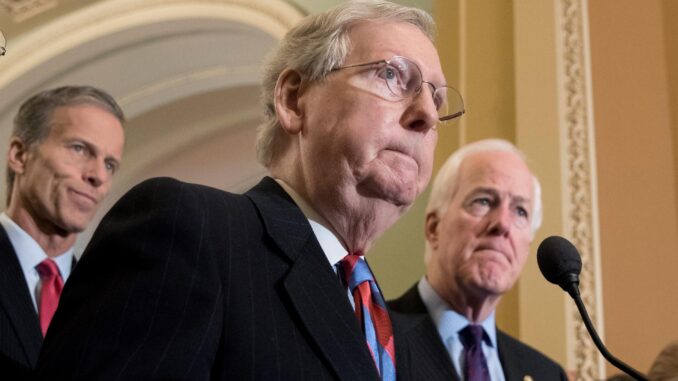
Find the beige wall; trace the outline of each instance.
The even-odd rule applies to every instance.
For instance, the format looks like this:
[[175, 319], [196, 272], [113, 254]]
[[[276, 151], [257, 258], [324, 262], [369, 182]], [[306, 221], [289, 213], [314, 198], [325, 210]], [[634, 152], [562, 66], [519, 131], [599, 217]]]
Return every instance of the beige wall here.
[[674, 171], [676, 204], [676, 212], [678, 215], [678, 175], [675, 175], [678, 171], [678, 21], [678, 1], [662, 1], [663, 19], [663, 35], [665, 42], [666, 61], [670, 120], [670, 133], [672, 136], [673, 158]]
[[[670, 340], [678, 338], [678, 295], [678, 279], [673, 275], [678, 268], [678, 30], [678, 2], [667, 0], [589, 0], [593, 93], [593, 113], [597, 174], [592, 186], [597, 186], [600, 232], [602, 299], [604, 339], [612, 352], [645, 372], [659, 349]], [[460, 124], [442, 132], [437, 154], [437, 166], [462, 143], [488, 137], [500, 137], [513, 141], [527, 153], [532, 167], [543, 182], [546, 219], [536, 243], [549, 234], [566, 234], [568, 185], [563, 179], [562, 144], [558, 126], [557, 71], [558, 53], [555, 46], [556, 13], [559, 3], [537, 0], [514, 1], [494, 0], [476, 1], [438, 0], [433, 7], [440, 29], [438, 44], [449, 82], [458, 87], [465, 99], [468, 113]], [[533, 254], [517, 287], [503, 300], [498, 313], [498, 323], [504, 329], [542, 350], [568, 368], [575, 367], [578, 342], [567, 328], [568, 310], [572, 313], [572, 302], [555, 286], [547, 284], [541, 277], [536, 265]], [[421, 276], [423, 200], [374, 248], [378, 275], [388, 297], [397, 296]], [[608, 374], [617, 372], [608, 366]]]
[[[537, 268], [535, 256], [536, 245], [547, 233], [561, 230], [557, 125], [556, 117], [555, 72], [553, 37], [553, 5], [541, 0], [524, 0], [518, 3], [502, 0], [469, 1], [465, 0], [438, 0], [433, 3], [433, 10], [439, 29], [437, 44], [449, 84], [459, 89], [465, 101], [467, 113], [460, 122], [441, 130], [436, 155], [436, 169], [460, 144], [486, 138], [497, 137], [513, 141], [531, 157], [530, 164], [540, 177], [544, 186], [547, 218], [541, 235], [537, 237], [521, 281], [503, 299], [497, 312], [497, 322], [501, 328], [535, 346], [565, 366], [566, 360], [564, 296], [556, 287], [545, 282]], [[380, 240], [370, 254], [370, 260], [386, 296], [390, 299], [397, 296], [423, 275], [423, 223], [426, 194], [404, 218]]]
[[589, 2], [598, 169], [604, 310], [606, 343], [612, 352], [642, 371], [646, 371], [662, 346], [672, 339], [678, 339], [678, 241], [676, 141], [676, 91], [678, 87], [676, 75], [677, 54], [675, 25], [678, 15], [676, 2], [672, 0], [597, 0]]

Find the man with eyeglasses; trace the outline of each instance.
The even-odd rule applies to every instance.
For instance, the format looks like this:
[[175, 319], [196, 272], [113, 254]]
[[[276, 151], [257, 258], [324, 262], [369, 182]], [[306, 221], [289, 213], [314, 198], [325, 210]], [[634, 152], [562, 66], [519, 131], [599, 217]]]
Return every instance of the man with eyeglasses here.
[[412, 365], [408, 371], [417, 379], [432, 381], [440, 380], [485, 381], [536, 380], [567, 380], [563, 369], [547, 357], [496, 328], [495, 310], [503, 294], [511, 288], [519, 276], [529, 253], [529, 246], [542, 220], [540, 184], [527, 166], [520, 151], [508, 141], [489, 139], [466, 145], [450, 156], [434, 180], [426, 213], [424, 228], [426, 239], [425, 255], [426, 275], [399, 299], [389, 302], [395, 322], [400, 327]]
[[66, 288], [39, 362], [40, 379], [237, 380], [394, 380], [407, 369], [384, 300], [362, 255], [411, 205], [430, 180], [438, 124], [463, 114], [461, 96], [447, 86], [432, 39], [434, 23], [426, 12], [380, 0], [347, 1], [326, 12], [311, 16], [289, 31], [267, 63], [263, 81], [265, 118], [256, 143], [258, 158], [271, 174], [242, 196], [170, 179], [152, 179], [134, 188], [117, 203], [102, 222]]

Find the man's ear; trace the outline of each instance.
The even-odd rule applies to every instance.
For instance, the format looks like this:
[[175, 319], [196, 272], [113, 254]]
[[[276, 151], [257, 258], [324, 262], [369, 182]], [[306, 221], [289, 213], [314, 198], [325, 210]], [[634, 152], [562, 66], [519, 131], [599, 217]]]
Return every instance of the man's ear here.
[[440, 220], [436, 212], [432, 211], [427, 214], [425, 218], [425, 235], [426, 239], [431, 247], [431, 249], [436, 250], [438, 246], [438, 238], [439, 236], [438, 227]]
[[303, 111], [299, 101], [302, 90], [302, 86], [303, 80], [301, 75], [298, 71], [291, 69], [286, 69], [279, 75], [274, 94], [274, 101], [276, 114], [284, 130], [290, 134], [296, 134], [300, 132], [302, 128]]
[[9, 168], [16, 174], [21, 174], [24, 172], [29, 153], [28, 147], [17, 137], [12, 137], [10, 143], [7, 159]]

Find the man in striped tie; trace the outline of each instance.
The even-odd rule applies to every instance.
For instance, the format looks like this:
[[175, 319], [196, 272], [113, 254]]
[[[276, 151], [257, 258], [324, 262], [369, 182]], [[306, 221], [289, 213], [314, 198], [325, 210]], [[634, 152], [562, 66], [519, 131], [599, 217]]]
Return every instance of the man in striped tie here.
[[21, 380], [35, 367], [43, 339], [57, 306], [62, 288], [74, 262], [74, 246], [77, 234], [85, 229], [110, 188], [113, 175], [121, 160], [124, 136], [122, 125], [124, 118], [122, 111], [113, 98], [101, 90], [85, 86], [70, 86], [43, 91], [29, 98], [20, 108], [16, 116], [7, 156], [7, 209], [0, 216], [0, 373], [8, 379]]
[[425, 11], [382, 0], [341, 1], [335, 8], [307, 17], [287, 33], [266, 63], [263, 78], [264, 121], [256, 143], [258, 159], [271, 173], [243, 195], [235, 194], [165, 178], [148, 180], [128, 192], [104, 218], [65, 289], [37, 365], [40, 379], [201, 380], [394, 380], [408, 363], [399, 359], [397, 342], [381, 293], [363, 257], [375, 240], [407, 210], [430, 181], [438, 124], [458, 118], [464, 111], [460, 95], [447, 85], [433, 41], [433, 20]]

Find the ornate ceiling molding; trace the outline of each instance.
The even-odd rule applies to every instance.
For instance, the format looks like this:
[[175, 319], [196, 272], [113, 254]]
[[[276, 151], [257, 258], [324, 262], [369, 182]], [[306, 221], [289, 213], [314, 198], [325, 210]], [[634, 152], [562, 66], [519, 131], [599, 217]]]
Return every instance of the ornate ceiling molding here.
[[[564, 178], [565, 188], [564, 202], [566, 234], [579, 250], [582, 257], [583, 267], [580, 279], [581, 296], [600, 335], [603, 336], [602, 294], [598, 216], [595, 151], [588, 26], [588, 0], [557, 0], [556, 5], [559, 74], [560, 119], [564, 160], [565, 164]], [[580, 380], [596, 380], [605, 378], [605, 363], [588, 334], [584, 324], [575, 308], [568, 308], [568, 336], [571, 340], [568, 357], [573, 360]]]
[[192, 18], [221, 19], [239, 22], [259, 29], [279, 39], [305, 15], [284, 0], [202, 0], [198, 1], [180, 0], [106, 0], [81, 9], [58, 19], [39, 29], [35, 30], [18, 40], [0, 63], [0, 89], [30, 70], [47, 62], [51, 59], [87, 42], [125, 30], [140, 26], [159, 22]]
[[15, 22], [19, 23], [55, 7], [59, 3], [55, 0], [0, 0], [0, 6], [4, 7]]

